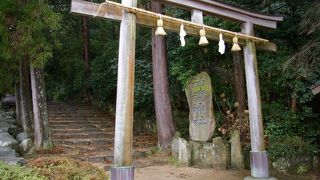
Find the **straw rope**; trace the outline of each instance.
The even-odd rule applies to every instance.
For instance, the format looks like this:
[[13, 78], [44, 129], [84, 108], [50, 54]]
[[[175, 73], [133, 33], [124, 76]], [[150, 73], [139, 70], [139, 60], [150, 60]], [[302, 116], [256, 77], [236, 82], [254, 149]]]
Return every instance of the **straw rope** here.
[[195, 28], [209, 30], [215, 32], [216, 34], [220, 34], [221, 33], [225, 35], [223, 36], [228, 36], [232, 38], [236, 35], [239, 39], [246, 40], [244, 41], [250, 40], [254, 42], [260, 42], [264, 43], [269, 42], [269, 40], [253, 36], [247, 35], [218, 28], [192, 22], [164, 15], [152, 12], [142, 9], [134, 7], [130, 7], [122, 4], [111, 1], [106, 0], [106, 2], [101, 3], [98, 10], [96, 15], [98, 15], [98, 14], [101, 9], [103, 5], [105, 5], [118, 8], [126, 11], [130, 13], [143, 15], [144, 16], [150, 16], [158, 19], [161, 18], [170, 22], [173, 22], [190, 26]]

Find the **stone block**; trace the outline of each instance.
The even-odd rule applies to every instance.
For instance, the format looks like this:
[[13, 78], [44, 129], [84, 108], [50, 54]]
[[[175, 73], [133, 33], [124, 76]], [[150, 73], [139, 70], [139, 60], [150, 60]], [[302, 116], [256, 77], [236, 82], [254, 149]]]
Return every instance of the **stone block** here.
[[28, 133], [26, 132], [22, 132], [20, 133], [16, 136], [16, 140], [20, 143], [24, 140], [29, 138], [30, 137]]
[[231, 167], [237, 169], [244, 169], [244, 164], [242, 150], [241, 144], [239, 131], [237, 130], [233, 130], [235, 131], [232, 131], [230, 140], [231, 146]]
[[191, 155], [190, 146], [187, 140], [183, 139], [184, 138], [179, 138], [179, 153], [178, 160], [181, 165], [190, 166], [191, 164]]
[[203, 143], [194, 141], [190, 141], [191, 155], [191, 164], [194, 165], [198, 165], [202, 166], [201, 160], [200, 157], [201, 152], [203, 145]]
[[176, 132], [173, 138], [172, 143], [172, 148], [171, 146], [172, 152], [172, 156], [177, 159], [179, 158], [179, 140], [181, 135], [180, 132]]
[[16, 154], [15, 150], [10, 147], [0, 147], [0, 158], [3, 157], [15, 157], [16, 155]]
[[28, 154], [32, 154], [34, 150], [34, 144], [32, 140], [32, 139], [29, 138], [24, 140], [19, 144], [19, 152], [24, 155]]
[[18, 145], [18, 143], [10, 134], [5, 132], [6, 133], [0, 133], [0, 146], [5, 147], [10, 147], [14, 149], [17, 149]]
[[24, 158], [18, 157], [11, 157], [1, 158], [0, 156], [0, 161], [2, 161], [8, 164], [13, 165], [18, 165], [22, 166], [27, 164], [27, 162]]
[[212, 167], [215, 169], [221, 170], [225, 170], [227, 166], [227, 152], [226, 147], [221, 137], [217, 137], [212, 140]]
[[205, 143], [200, 150], [200, 160], [201, 166], [208, 167], [212, 168], [213, 167], [213, 163], [214, 157], [215, 155], [213, 151], [214, 151], [213, 148], [214, 148], [212, 143]]

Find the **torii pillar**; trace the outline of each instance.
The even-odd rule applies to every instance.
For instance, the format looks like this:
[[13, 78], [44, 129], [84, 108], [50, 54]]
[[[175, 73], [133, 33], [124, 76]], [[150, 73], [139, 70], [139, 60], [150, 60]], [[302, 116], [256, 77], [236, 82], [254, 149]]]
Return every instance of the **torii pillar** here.
[[[119, 51], [118, 64], [117, 92], [116, 107], [115, 141], [114, 146], [114, 156], [113, 165], [111, 168], [111, 180], [134, 180], [134, 168], [132, 165], [132, 148], [133, 126], [134, 95], [135, 54], [136, 34], [136, 15], [123, 11], [122, 14], [122, 19], [120, 29]], [[137, 0], [122, 0], [122, 4], [127, 6], [136, 7], [137, 5]]]
[[[275, 178], [269, 176], [269, 172], [268, 155], [266, 151], [265, 152], [264, 132], [261, 103], [259, 81], [257, 61], [256, 48], [255, 43], [247, 40], [247, 44], [243, 47], [245, 66], [246, 83], [247, 87], [248, 107], [249, 111], [250, 131], [251, 147], [250, 158], [251, 172], [251, 176], [243, 178], [246, 180], [257, 179], [266, 179], [271, 180]], [[242, 33], [249, 35], [253, 35], [254, 33], [253, 24], [249, 22], [242, 23]]]

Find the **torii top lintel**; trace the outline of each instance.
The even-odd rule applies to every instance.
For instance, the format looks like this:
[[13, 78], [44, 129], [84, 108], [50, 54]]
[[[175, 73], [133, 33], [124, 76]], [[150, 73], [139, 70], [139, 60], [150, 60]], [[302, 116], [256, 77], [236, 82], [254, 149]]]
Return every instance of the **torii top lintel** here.
[[[107, 1], [101, 4], [96, 3], [82, 0], [72, 0], [71, 5], [71, 12], [77, 14], [110, 19], [112, 20], [121, 21], [122, 17], [122, 10], [125, 9], [136, 14], [136, 23], [145, 26], [149, 27], [153, 27], [157, 24], [158, 16], [156, 13], [152, 13], [157, 16], [151, 16], [151, 12], [141, 9], [128, 7], [118, 3], [110, 1]], [[199, 27], [202, 23], [197, 23], [197, 27], [196, 25], [189, 22], [180, 20], [172, 21], [171, 20], [176, 18], [163, 16], [163, 20], [166, 25], [166, 30], [170, 30], [176, 32], [180, 32], [180, 24], [185, 23], [185, 28], [186, 32], [190, 35], [199, 35]], [[231, 15], [222, 16], [220, 13], [220, 17], [224, 17], [226, 19], [232, 19], [234, 17], [234, 21], [239, 22], [248, 23], [253, 25], [257, 25], [259, 21], [251, 22], [254, 20], [251, 15], [251, 18], [245, 18], [245, 15], [243, 15], [243, 20], [239, 20], [241, 19], [234, 16], [241, 16], [236, 14], [235, 12], [239, 13], [240, 9], [230, 5], [222, 4], [230, 8], [238, 9], [238, 10], [233, 13], [225, 11], [225, 13], [233, 14]], [[212, 1], [204, 0], [193, 1], [191, 0], [184, 0], [184, 5], [175, 4], [182, 8], [188, 6], [193, 12], [197, 11], [197, 18], [200, 14], [202, 18], [203, 9], [196, 5], [196, 4], [200, 2], [205, 1], [211, 2]], [[276, 44], [266, 40], [261, 39], [264, 41], [262, 42], [256, 42], [257, 48], [262, 50], [274, 52], [276, 51]], [[206, 27], [206, 35], [208, 39], [219, 40], [219, 35], [216, 31], [210, 31], [213, 27], [205, 26], [204, 24], [203, 28]], [[235, 32], [229, 32], [229, 35], [226, 34], [225, 30], [223, 30], [225, 43], [232, 43]], [[278, 20], [278, 21], [282, 20], [282, 17], [277, 17], [262, 15], [262, 14], [250, 13], [258, 16], [265, 17], [266, 20], [268, 16], [269, 17], [268, 21], [274, 23], [275, 27], [277, 22], [270, 19], [274, 18]], [[240, 39], [238, 44], [245, 45], [248, 37], [240, 38], [240, 37], [245, 35], [238, 34]], [[167, 2], [169, 1], [181, 1], [179, 0], [163, 0], [162, 3], [170, 5], [175, 5]], [[186, 4], [189, 2], [195, 3], [196, 9], [194, 6]], [[249, 11], [242, 10], [242, 13], [250, 14]], [[141, 11], [145, 12], [139, 15], [139, 13], [137, 13]], [[249, 38], [252, 38], [258, 39], [253, 36]], [[261, 22], [259, 25], [263, 26]], [[160, 1], [158, 0], [151, 0], [154, 1]], [[212, 11], [210, 15], [213, 15]], [[176, 21], [181, 22], [177, 23]]]
[[242, 9], [232, 5], [213, 0], [151, 0], [153, 1], [157, 1], [165, 4], [169, 4], [175, 6], [185, 9], [192, 10], [196, 9], [202, 11], [206, 14], [216, 16], [225, 19], [231, 20], [237, 22], [249, 22], [255, 25], [262, 27], [270, 28], [275, 29], [277, 26], [277, 22], [283, 21], [283, 17], [279, 16], [274, 16], [257, 13]]

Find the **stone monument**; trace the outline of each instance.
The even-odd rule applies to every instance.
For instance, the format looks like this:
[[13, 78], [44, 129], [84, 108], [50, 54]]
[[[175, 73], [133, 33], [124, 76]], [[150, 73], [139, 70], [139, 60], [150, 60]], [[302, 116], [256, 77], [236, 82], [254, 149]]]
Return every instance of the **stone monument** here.
[[202, 167], [208, 167], [216, 169], [226, 169], [227, 156], [226, 154], [227, 150], [223, 142], [221, 137], [219, 137], [212, 139], [216, 125], [213, 112], [212, 92], [212, 88], [210, 76], [205, 72], [203, 72], [193, 77], [189, 80], [185, 89], [190, 111], [189, 116], [189, 130], [190, 140], [189, 142], [180, 137], [178, 132], [174, 137], [172, 143], [172, 154], [181, 164], [188, 165], [194, 165]]
[[213, 111], [212, 92], [212, 88], [210, 76], [206, 72], [202, 72], [196, 76], [192, 77], [188, 82], [185, 90], [189, 106], [190, 113], [189, 114], [189, 125], [190, 139], [194, 141], [206, 142], [211, 140], [216, 126]]

